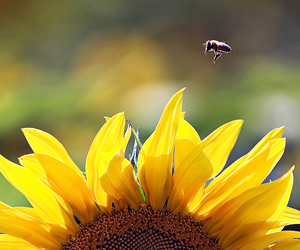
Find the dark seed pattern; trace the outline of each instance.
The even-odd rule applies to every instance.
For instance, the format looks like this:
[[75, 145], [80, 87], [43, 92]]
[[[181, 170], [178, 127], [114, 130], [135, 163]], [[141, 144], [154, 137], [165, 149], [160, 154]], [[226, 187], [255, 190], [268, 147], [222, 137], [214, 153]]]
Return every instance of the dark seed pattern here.
[[117, 249], [139, 249], [143, 250], [172, 249], [182, 249], [219, 250], [217, 239], [209, 236], [205, 231], [205, 227], [191, 217], [187, 216], [181, 217], [177, 214], [173, 214], [165, 209], [153, 209], [150, 205], [136, 210], [129, 207], [121, 211], [114, 209], [109, 213], [100, 213], [98, 217], [92, 222], [86, 225], [81, 225], [81, 230], [75, 235], [70, 237], [66, 245], [62, 246], [64, 250], [93, 250], [100, 249], [104, 250]]

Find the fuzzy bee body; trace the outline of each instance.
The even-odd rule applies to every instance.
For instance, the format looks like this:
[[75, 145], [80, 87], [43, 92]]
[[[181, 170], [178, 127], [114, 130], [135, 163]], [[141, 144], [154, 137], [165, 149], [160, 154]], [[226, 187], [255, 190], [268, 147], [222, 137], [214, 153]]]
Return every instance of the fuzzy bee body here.
[[218, 58], [223, 54], [221, 53], [228, 53], [232, 51], [231, 47], [227, 44], [223, 42], [220, 42], [216, 40], [209, 40], [205, 42], [207, 43], [203, 43], [203, 46], [205, 46], [205, 50], [204, 53], [206, 56], [209, 51], [214, 51], [215, 55], [213, 62], [215, 63]]

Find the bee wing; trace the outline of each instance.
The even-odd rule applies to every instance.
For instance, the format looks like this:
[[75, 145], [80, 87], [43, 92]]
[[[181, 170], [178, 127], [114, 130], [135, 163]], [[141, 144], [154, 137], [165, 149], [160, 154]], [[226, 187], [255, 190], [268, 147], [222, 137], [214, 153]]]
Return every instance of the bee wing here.
[[229, 45], [222, 42], [223, 43], [219, 43], [218, 48], [217, 52], [218, 51], [219, 52], [223, 52], [228, 53], [232, 51], [231, 47]]

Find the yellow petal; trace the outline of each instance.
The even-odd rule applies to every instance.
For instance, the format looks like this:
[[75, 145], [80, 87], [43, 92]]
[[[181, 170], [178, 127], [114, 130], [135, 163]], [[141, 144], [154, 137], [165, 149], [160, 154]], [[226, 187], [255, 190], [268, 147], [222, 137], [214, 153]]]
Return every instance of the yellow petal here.
[[[283, 231], [281, 232], [277, 232], [272, 234], [266, 235], [242, 247], [240, 250], [250, 250], [248, 249], [254, 250], [271, 249], [278, 249], [276, 248], [271, 248], [273, 247], [268, 248], [268, 246], [275, 242], [280, 241], [286, 239], [296, 238], [300, 238], [300, 232], [292, 231]], [[294, 250], [299, 249], [297, 248], [291, 248], [289, 249]], [[282, 250], [285, 249], [285, 250], [290, 248], [282, 248], [281, 247]]]
[[150, 202], [151, 206], [155, 208], [162, 208], [164, 205], [172, 190], [173, 184], [173, 180], [171, 174], [167, 168], [171, 163], [169, 155], [161, 155], [156, 157], [148, 156], [145, 157], [145, 162], [142, 169], [141, 168], [139, 179], [142, 187], [145, 193], [146, 198], [146, 202]]
[[35, 209], [30, 207], [14, 207], [14, 209], [22, 213], [34, 218], [37, 222], [40, 222], [41, 226], [46, 229], [46, 231], [50, 232], [52, 236], [60, 242], [65, 244], [70, 236], [75, 234], [79, 231], [79, 227], [76, 223], [78, 229], [75, 232], [70, 230], [66, 230], [66, 229], [65, 225], [61, 224], [54, 224], [49, 222], [45, 222], [39, 215]]
[[[280, 158], [282, 156], [285, 146], [285, 139], [275, 139], [270, 141], [269, 141], [265, 144], [263, 148], [259, 150], [253, 150], [258, 147], [257, 146], [253, 149], [246, 155], [242, 157], [238, 160], [236, 161], [230, 166], [225, 170], [223, 171], [221, 175], [212, 182], [208, 187], [206, 191], [207, 193], [214, 189], [226, 180], [226, 182], [228, 177], [239, 171], [240, 171], [241, 168], [245, 168], [245, 165], [254, 160], [258, 161], [266, 155], [264, 154], [268, 154], [268, 162], [274, 164], [271, 164], [271, 169], [264, 167], [268, 173], [269, 173]], [[255, 155], [254, 152], [258, 152]], [[266, 177], [268, 175], [262, 175]]]
[[122, 156], [124, 158], [127, 145], [131, 136], [131, 128], [132, 127], [128, 126], [124, 137], [124, 144], [119, 153], [119, 156]]
[[236, 141], [240, 131], [243, 121], [241, 120], [236, 120], [225, 124], [217, 129], [204, 139], [201, 143], [204, 150], [203, 150], [209, 158], [213, 164], [214, 168], [213, 176], [217, 175], [221, 171], [224, 166], [231, 151]]
[[22, 213], [23, 213], [36, 219], [37, 220], [43, 220], [34, 208], [30, 207], [15, 207], [13, 208], [21, 212]]
[[1, 234], [0, 237], [0, 250], [14, 250], [18, 249], [27, 250], [39, 250], [42, 248], [39, 248], [20, 238], [4, 234]]
[[139, 178], [143, 178], [144, 176], [139, 172], [143, 172], [144, 170], [145, 169], [139, 166], [143, 166], [145, 161], [144, 157], [145, 157], [147, 153], [152, 140], [154, 135], [154, 133], [152, 133], [143, 144], [138, 157], [138, 174]]
[[21, 165], [25, 167], [34, 173], [38, 178], [44, 182], [47, 182], [47, 178], [46, 174], [44, 170], [37, 159], [36, 158], [35, 154], [28, 154], [23, 156], [18, 159]]
[[282, 231], [284, 227], [278, 227], [278, 223], [277, 225], [278, 222], [276, 222], [276, 223], [273, 227], [273, 229], [267, 230], [269, 231], [265, 234], [270, 234]]
[[266, 178], [282, 155], [285, 147], [285, 139], [277, 139], [269, 142], [263, 151], [248, 160], [241, 162], [238, 168], [235, 163], [230, 166], [207, 187], [205, 196], [194, 210], [193, 213], [197, 214], [199, 219], [204, 219], [214, 215], [217, 210], [227, 201], [253, 186], [261, 184], [265, 178]]
[[42, 154], [34, 154], [46, 173], [47, 177], [47, 182], [44, 183], [47, 185], [56, 193], [69, 203], [74, 211], [79, 220], [84, 224], [93, 221], [97, 214], [97, 210], [94, 202], [92, 198], [92, 195], [82, 174], [78, 174], [75, 170], [64, 163], [48, 155]]
[[280, 127], [282, 128], [278, 128], [271, 131], [259, 141], [253, 149], [247, 154], [243, 156], [233, 163], [237, 168], [241, 163], [242, 162], [250, 159], [256, 155], [266, 147], [270, 141], [276, 139], [280, 139], [282, 136], [284, 129], [284, 127]]
[[280, 217], [278, 221], [288, 223], [283, 226], [287, 225], [296, 224], [300, 224], [300, 211], [289, 207], [286, 207], [283, 213]]
[[[48, 179], [45, 171], [42, 167], [34, 154], [29, 154], [23, 156], [19, 158], [21, 165], [25, 167], [31, 171], [44, 183], [48, 183]], [[66, 211], [65, 212], [62, 216], [67, 220], [68, 219], [64, 216], [69, 216], [70, 218], [69, 220], [73, 223], [73, 227], [76, 228], [78, 227], [78, 223], [74, 222], [73, 210], [67, 201], [66, 201], [57, 194], [51, 189], [49, 187], [49, 189], [59, 205], [62, 211]], [[49, 186], [49, 184], [46, 185]], [[65, 224], [68, 225], [68, 223]]]
[[75, 221], [73, 216], [72, 211], [67, 211], [59, 204], [54, 196], [52, 191], [28, 169], [19, 166], [7, 160], [0, 155], [0, 169], [5, 178], [13, 184], [19, 191], [25, 195], [35, 209], [35, 211], [44, 221], [60, 225], [67, 229], [69, 234], [75, 234], [79, 228]]
[[[86, 164], [86, 168], [87, 180], [88, 184], [92, 191], [95, 200], [102, 211], [110, 211], [112, 205], [108, 201], [109, 199], [106, 194], [101, 187], [99, 180], [100, 176], [105, 172], [108, 164], [108, 160], [120, 150], [124, 145], [124, 136], [125, 118], [124, 113], [120, 113], [107, 120], [106, 118], [106, 123], [102, 127], [96, 136], [92, 144], [87, 157]], [[107, 155], [107, 160], [101, 159], [100, 155], [102, 151]]]
[[300, 211], [297, 210], [289, 207], [286, 207], [283, 213], [279, 218], [277, 222], [274, 226], [268, 233], [271, 233], [275, 231], [281, 231], [284, 226], [295, 224], [300, 224]]
[[183, 88], [173, 96], [167, 105], [154, 132], [146, 144], [147, 146], [143, 146], [139, 158], [139, 179], [146, 196], [146, 200], [149, 201], [154, 208], [162, 208], [171, 192], [172, 188], [172, 176], [173, 156], [175, 137], [177, 133], [180, 121], [181, 114], [182, 96]]
[[178, 169], [174, 173], [173, 177], [174, 183], [174, 187], [168, 201], [168, 209], [174, 213], [178, 213], [179, 211], [181, 215], [189, 214], [188, 206], [191, 202], [199, 190], [203, 185], [211, 176], [213, 172], [213, 166], [210, 160], [202, 150], [201, 145], [198, 145], [187, 155], [181, 163]]
[[181, 113], [182, 99], [182, 93], [185, 89], [182, 89], [174, 95], [166, 106], [164, 111], [158, 124], [155, 130], [151, 143], [147, 152], [147, 155], [154, 156], [165, 154], [169, 154], [173, 153], [175, 137], [177, 133], [179, 126]]
[[252, 241], [265, 235], [268, 231], [278, 219], [283, 212], [287, 204], [291, 191], [293, 180], [292, 169], [286, 173], [283, 177], [272, 183], [264, 184], [269, 186], [274, 183], [271, 188], [262, 193], [261, 193], [245, 202], [241, 205], [239, 207], [232, 216], [228, 218], [219, 236], [219, 244], [222, 249], [237, 249]]
[[57, 241], [51, 234], [50, 231], [46, 231], [44, 227], [42, 227], [41, 222], [37, 221], [33, 218], [22, 213], [0, 202], [0, 232], [16, 237], [20, 238], [27, 241], [37, 247], [50, 249], [57, 250], [61, 248], [61, 242]]
[[180, 117], [182, 119], [186, 118], [185, 117], [186, 112], [182, 111]]
[[230, 200], [220, 207], [216, 212], [213, 217], [210, 218], [205, 224], [206, 227], [209, 234], [214, 236], [219, 235], [220, 231], [233, 215], [241, 205], [247, 202], [251, 199], [255, 199], [258, 195], [266, 193], [269, 189], [273, 188], [273, 186], [279, 181], [276, 181], [262, 185], [260, 185], [250, 188], [239, 195]]
[[132, 206], [134, 209], [138, 209], [140, 205], [143, 201], [141, 196], [137, 182], [135, 178], [133, 167], [127, 160], [122, 157], [118, 156], [114, 156], [110, 161], [108, 167], [106, 171], [100, 178], [101, 185], [106, 193], [112, 196], [118, 200], [122, 199]]
[[[299, 235], [294, 237], [299, 239], [287, 239], [277, 243], [272, 246], [268, 248], [265, 249], [268, 250], [266, 249], [277, 250], [295, 250], [300, 249], [300, 245], [299, 234], [297, 234]], [[295, 231], [294, 233], [296, 233]], [[300, 232], [296, 232], [298, 233]]]
[[199, 204], [203, 197], [205, 193], [205, 184], [203, 184], [200, 188], [192, 201], [189, 206], [189, 211], [193, 211], [198, 204]]
[[80, 173], [80, 171], [76, 165], [71, 159], [67, 153], [65, 149], [59, 141], [51, 135], [43, 131], [37, 129], [31, 128], [23, 128], [22, 131], [24, 134], [30, 146], [35, 153], [40, 153], [49, 155], [63, 162], [72, 168], [79, 173]]
[[200, 143], [200, 138], [196, 131], [188, 122], [183, 119], [181, 119], [177, 135], [176, 134], [175, 145], [175, 166], [178, 166], [181, 162], [186, 156], [190, 152], [191, 152], [196, 145]]

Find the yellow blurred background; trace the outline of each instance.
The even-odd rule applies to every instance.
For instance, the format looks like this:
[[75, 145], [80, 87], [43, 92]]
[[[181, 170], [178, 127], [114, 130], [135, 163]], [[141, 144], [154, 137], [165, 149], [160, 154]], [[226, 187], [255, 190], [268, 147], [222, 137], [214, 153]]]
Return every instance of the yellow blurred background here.
[[[135, 127], [140, 127], [141, 142], [145, 140], [154, 129], [166, 103], [175, 92], [184, 87], [183, 109], [187, 111], [186, 118], [203, 138], [219, 126], [234, 119], [245, 119], [240, 136], [227, 165], [247, 152], [269, 131], [277, 127], [286, 126], [284, 135], [288, 140], [285, 154], [267, 180], [278, 178], [292, 166], [296, 164], [294, 189], [290, 201], [290, 206], [300, 209], [300, 60], [300, 2], [295, 0], [281, 1], [219, 1], [215, 0], [207, 1], [188, 0], [184, 1], [102, 1], [72, 1], [0, 0], [0, 153], [17, 164], [17, 158], [31, 151], [20, 129], [26, 127], [34, 127], [48, 132], [60, 140], [79, 167], [84, 170], [85, 158], [94, 137], [104, 122], [103, 116], [111, 116], [123, 110]], [[29, 205], [25, 198], [0, 175], [0, 200], [14, 206]], [[209, 39], [225, 41], [233, 48], [232, 53], [223, 55], [214, 65], [212, 51], [205, 58], [202, 43]]]

